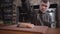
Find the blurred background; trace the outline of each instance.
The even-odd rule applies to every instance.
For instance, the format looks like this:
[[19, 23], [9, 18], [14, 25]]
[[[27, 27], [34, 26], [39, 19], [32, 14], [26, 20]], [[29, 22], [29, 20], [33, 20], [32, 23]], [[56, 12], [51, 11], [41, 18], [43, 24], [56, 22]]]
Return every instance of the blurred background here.
[[[39, 8], [40, 0], [0, 0], [0, 24], [17, 24], [19, 22], [24, 22], [31, 23], [31, 17], [32, 17], [34, 16], [30, 13], [33, 13], [35, 11], [39, 11]], [[56, 26], [59, 27], [60, 27], [60, 0], [49, 0], [50, 2], [50, 6], [48, 10], [48, 12], [51, 16], [52, 22], [56, 23]]]

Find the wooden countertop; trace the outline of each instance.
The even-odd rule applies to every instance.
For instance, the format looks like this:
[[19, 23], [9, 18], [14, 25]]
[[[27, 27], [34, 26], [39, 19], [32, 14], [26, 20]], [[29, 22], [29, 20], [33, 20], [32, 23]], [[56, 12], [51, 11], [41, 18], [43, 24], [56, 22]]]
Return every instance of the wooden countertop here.
[[32, 28], [20, 28], [16, 26], [18, 25], [8, 25], [10, 26], [6, 26], [0, 27], [0, 30], [7, 30], [18, 31], [23, 31], [34, 32], [45, 33], [48, 29], [48, 27], [46, 26], [35, 26]]

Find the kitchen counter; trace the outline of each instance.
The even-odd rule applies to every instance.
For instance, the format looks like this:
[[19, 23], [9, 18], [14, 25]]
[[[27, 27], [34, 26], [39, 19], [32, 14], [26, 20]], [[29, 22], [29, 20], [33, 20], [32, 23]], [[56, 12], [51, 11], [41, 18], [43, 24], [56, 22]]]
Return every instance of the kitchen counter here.
[[[20, 34], [18, 33], [25, 34], [38, 34], [36, 33], [41, 34], [45, 34], [47, 32], [48, 28], [47, 26], [35, 26], [32, 28], [21, 28], [16, 26], [18, 25], [8, 25], [10, 26], [6, 26], [0, 27], [0, 32], [1, 34], [5, 34], [5, 33], [8, 34], [8, 33], [13, 34]], [[4, 32], [4, 33], [3, 33], [3, 32]]]

